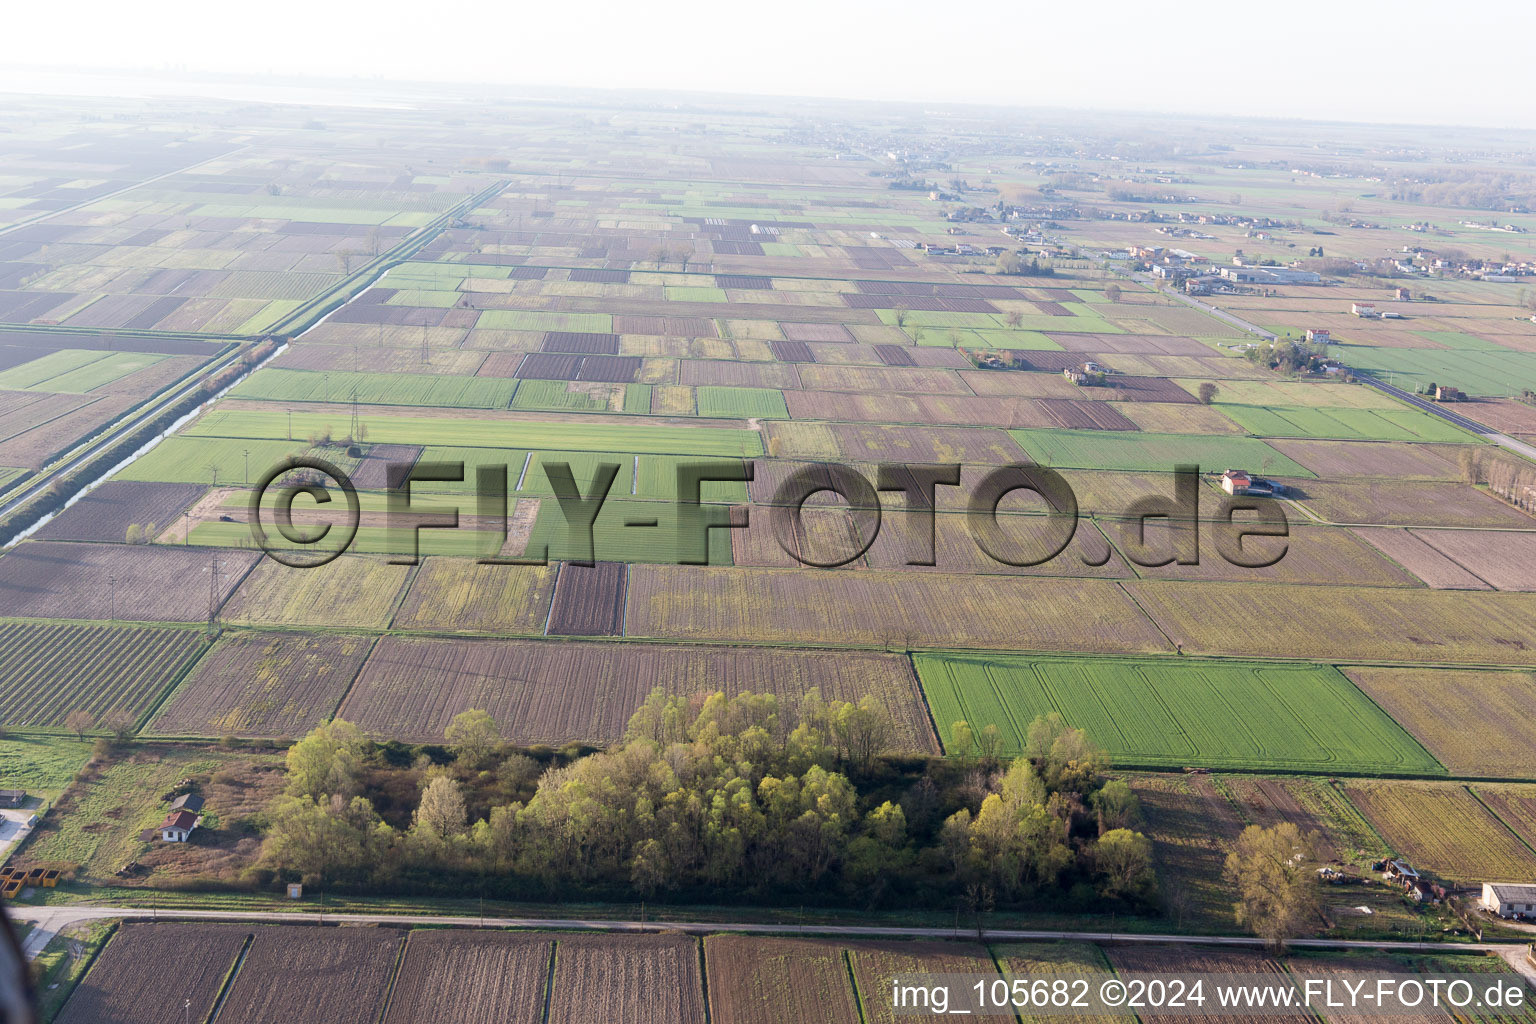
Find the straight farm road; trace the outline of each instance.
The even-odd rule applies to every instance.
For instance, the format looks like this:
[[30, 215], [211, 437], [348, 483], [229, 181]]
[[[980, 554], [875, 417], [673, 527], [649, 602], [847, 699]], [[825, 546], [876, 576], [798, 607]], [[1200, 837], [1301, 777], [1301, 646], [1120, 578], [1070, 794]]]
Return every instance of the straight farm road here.
[[[136, 906], [66, 905], [38, 907], [12, 906], [12, 915], [57, 930], [77, 922], [105, 919], [203, 920], [267, 923], [300, 923], [362, 925], [453, 926], [495, 929], [535, 929], [627, 933], [672, 931], [690, 934], [732, 933], [850, 938], [943, 939], [977, 940], [976, 928], [949, 928], [820, 924], [797, 926], [779, 923], [713, 921], [676, 921], [642, 922], [610, 919], [473, 916], [414, 914], [324, 913], [296, 911], [237, 911], [161, 910]], [[1052, 941], [1217, 945], [1239, 947], [1262, 947], [1262, 938], [1236, 935], [1142, 934], [1115, 932], [986, 928], [978, 937], [987, 942]], [[1425, 942], [1298, 939], [1290, 943], [1295, 948], [1495, 953], [1519, 968], [1518, 960], [1529, 957], [1529, 945], [1520, 942], [1457, 944]], [[1536, 989], [1536, 969], [1527, 964], [1521, 972]]]

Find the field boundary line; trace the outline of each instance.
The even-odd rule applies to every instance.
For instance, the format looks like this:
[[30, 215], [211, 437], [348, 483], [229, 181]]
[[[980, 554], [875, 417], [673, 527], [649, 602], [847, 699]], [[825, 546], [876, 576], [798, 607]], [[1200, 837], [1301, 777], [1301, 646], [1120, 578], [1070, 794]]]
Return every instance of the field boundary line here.
[[134, 735], [138, 736], [147, 728], [161, 708], [167, 703], [196, 667], [216, 644], [221, 637], [223, 630], [219, 629], [211, 637], [205, 636], [205, 644], [187, 659], [172, 676], [169, 685], [161, 690], [157, 698], [135, 722]]
[[328, 723], [336, 720], [341, 708], [344, 704], [358, 681], [384, 634], [373, 635], [370, 641], [367, 650], [359, 661], [346, 686], [323, 720]]
[[1416, 745], [1420, 748], [1429, 759], [1446, 771], [1446, 778], [1452, 777], [1453, 773], [1449, 767], [1425, 745], [1423, 741], [1394, 716], [1362, 687], [1339, 665], [1333, 665], [1334, 670], [1357, 692]]
[[868, 1024], [868, 1018], [865, 1012], [863, 999], [857, 982], [857, 978], [851, 960], [851, 952], [846, 946], [840, 951], [850, 987], [854, 997], [860, 1020], [864, 1024]]
[[[408, 570], [392, 603], [389, 615], [383, 627], [377, 631], [380, 636], [393, 631], [394, 623], [401, 611], [415, 582], [415, 576], [419, 574], [421, 565], [427, 556], [421, 556], [416, 563], [408, 566]], [[304, 629], [301, 625], [293, 628]]]
[[1536, 855], [1536, 848], [1529, 842], [1506, 821], [1504, 817], [1486, 803], [1481, 796], [1473, 787], [1472, 783], [1461, 783], [1462, 788], [1466, 790], [1483, 808], [1523, 846]]
[[1175, 643], [1156, 619], [1141, 603], [1134, 594], [1124, 586], [1124, 581], [1118, 580], [1113, 580], [1114, 585], [1121, 591], [1156, 630], [1162, 635], [1178, 657], [1183, 657], [1182, 645]]
[[399, 978], [409, 951], [410, 940], [414, 933], [414, 929], [408, 929], [403, 932], [397, 948], [395, 958], [380, 1007], [375, 1019], [375, 1024], [383, 1024], [388, 1018]]
[[930, 726], [939, 756], [944, 757], [948, 756], [943, 739], [940, 735], [935, 717], [925, 689], [922, 683], [922, 677], [915, 663], [913, 654], [910, 650], [904, 653], [905, 660], [914, 680], [924, 712]]
[[552, 1010], [554, 984], [556, 979], [558, 948], [558, 938], [551, 938], [549, 945], [548, 959], [544, 984], [544, 1000], [543, 1011], [540, 1019], [542, 1024], [548, 1024]]
[[205, 1024], [214, 1024], [223, 1011], [224, 1006], [254, 942], [255, 936], [254, 932], [250, 932], [244, 937], [241, 948], [237, 953], [230, 968], [226, 972], [223, 982], [205, 1019]]
[[[988, 943], [983, 945], [1000, 978], [1007, 980], [1009, 976], [998, 956], [994, 944]], [[1015, 1006], [1013, 1016], [1016, 1024], [1025, 1024], [1019, 1009]]]
[[700, 971], [700, 987], [705, 1024], [712, 1024], [712, 1014], [710, 1002], [710, 992], [705, 945], [706, 936], [700, 935], [695, 937], [697, 963]]

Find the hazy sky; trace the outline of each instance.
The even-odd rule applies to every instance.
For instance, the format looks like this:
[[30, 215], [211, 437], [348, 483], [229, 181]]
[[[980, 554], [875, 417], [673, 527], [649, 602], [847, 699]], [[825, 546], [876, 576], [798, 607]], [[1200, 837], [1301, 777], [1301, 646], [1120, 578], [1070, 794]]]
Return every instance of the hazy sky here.
[[1526, 58], [1536, 26], [1536, 2], [1507, 0], [1449, 4], [1427, 0], [1186, 0], [1180, 3], [1078, 2], [851, 3], [846, 0], [572, 2], [527, 3], [487, 0], [350, 3], [286, 0], [236, 4], [227, 0], [75, 0], [11, 5], [4, 14], [9, 49], [29, 64], [343, 76], [917, 100], [1485, 125], [1536, 129], [1536, 97]]

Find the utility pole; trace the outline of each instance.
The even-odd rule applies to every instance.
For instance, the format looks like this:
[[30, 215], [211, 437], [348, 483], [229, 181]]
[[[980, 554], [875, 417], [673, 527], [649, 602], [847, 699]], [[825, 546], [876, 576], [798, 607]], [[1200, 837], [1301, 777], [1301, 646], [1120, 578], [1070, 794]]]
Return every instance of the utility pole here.
[[244, 462], [244, 482], [248, 487], [249, 481], [248, 462], [250, 453], [248, 448], [243, 450]]
[[109, 574], [108, 578], [109, 582], [109, 621], [115, 621], [115, 587], [116, 579], [115, 574]]

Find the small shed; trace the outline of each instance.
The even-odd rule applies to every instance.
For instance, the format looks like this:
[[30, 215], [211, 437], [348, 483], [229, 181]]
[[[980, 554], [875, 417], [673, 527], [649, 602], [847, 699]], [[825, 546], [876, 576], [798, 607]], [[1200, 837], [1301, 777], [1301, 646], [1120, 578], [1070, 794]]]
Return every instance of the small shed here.
[[4, 789], [0, 791], [0, 807], [9, 808], [20, 808], [25, 801], [26, 795], [24, 790]]
[[189, 793], [176, 798], [171, 805], [171, 811], [183, 811], [198, 812], [204, 807], [204, 799], [200, 795]]

